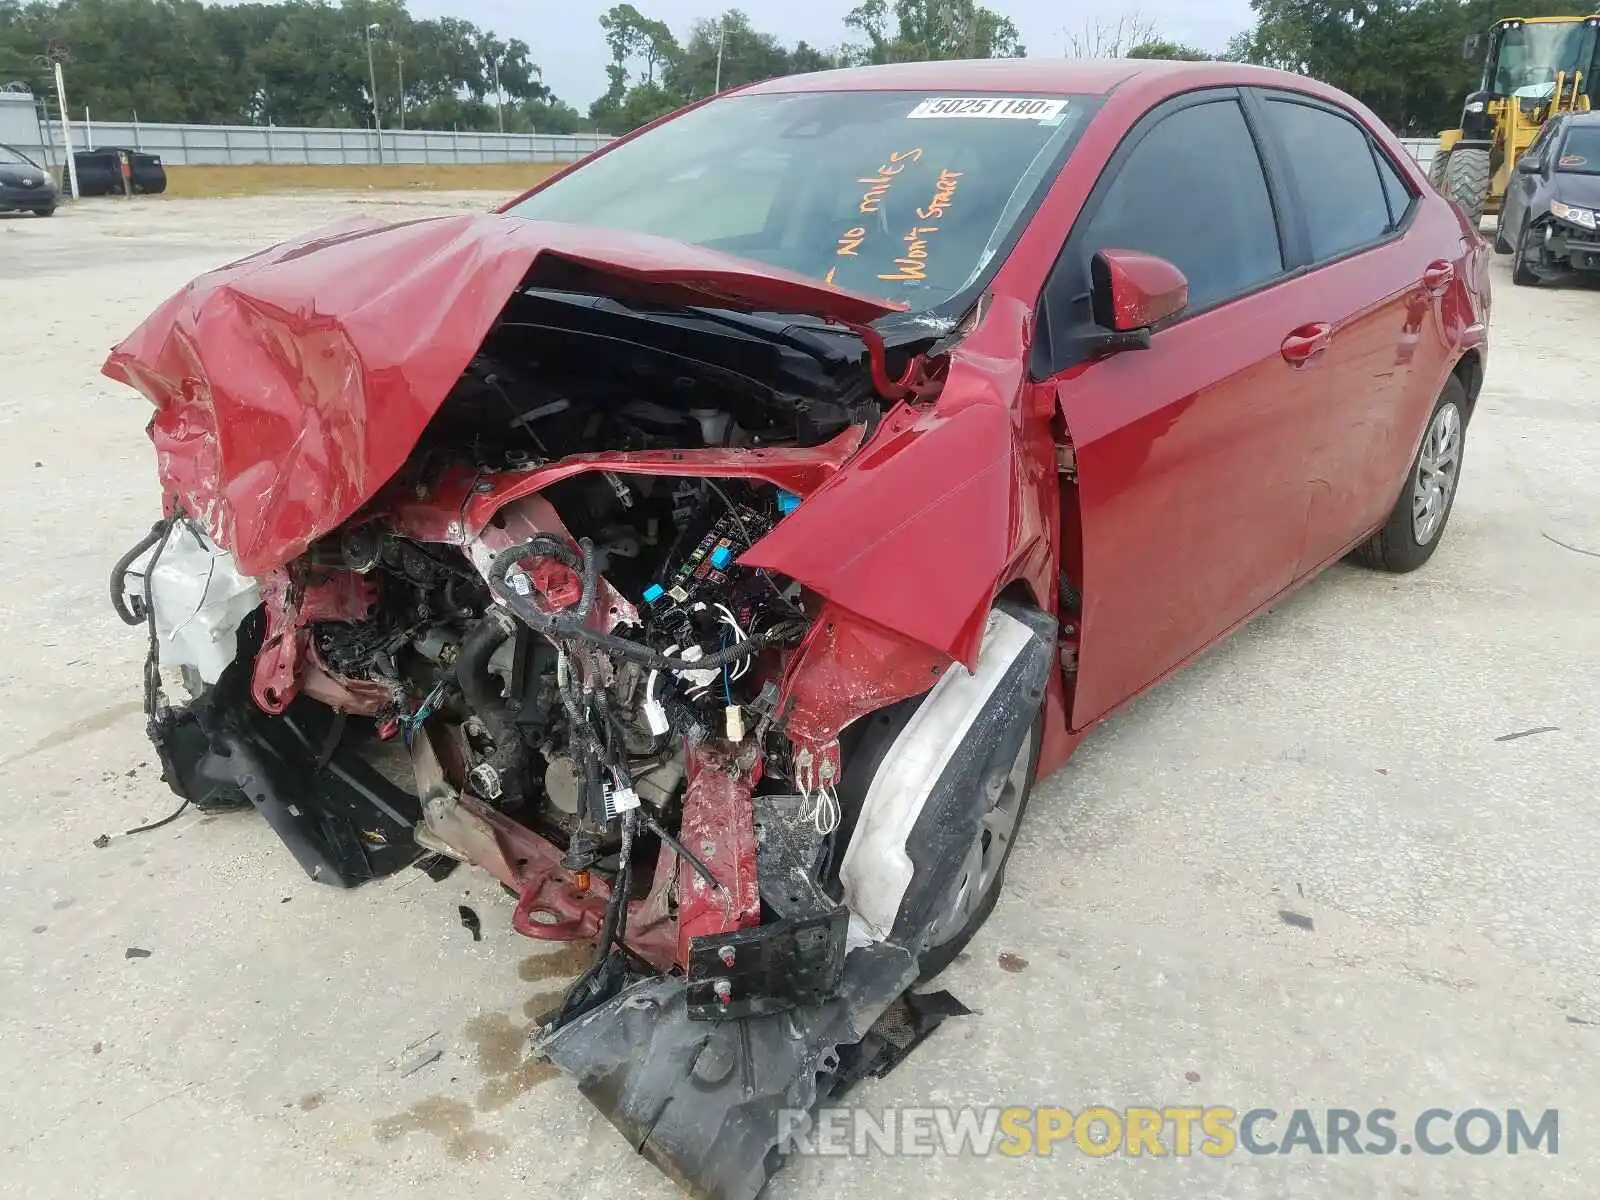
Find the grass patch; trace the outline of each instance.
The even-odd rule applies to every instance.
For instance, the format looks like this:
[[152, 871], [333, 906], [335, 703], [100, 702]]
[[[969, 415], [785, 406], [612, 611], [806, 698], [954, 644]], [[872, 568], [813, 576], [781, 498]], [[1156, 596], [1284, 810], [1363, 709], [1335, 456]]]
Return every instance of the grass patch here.
[[167, 198], [202, 198], [259, 195], [275, 192], [314, 189], [360, 190], [480, 190], [503, 193], [508, 199], [553, 174], [562, 164], [507, 163], [503, 164], [364, 165], [261, 164], [232, 166], [212, 165], [167, 165]]

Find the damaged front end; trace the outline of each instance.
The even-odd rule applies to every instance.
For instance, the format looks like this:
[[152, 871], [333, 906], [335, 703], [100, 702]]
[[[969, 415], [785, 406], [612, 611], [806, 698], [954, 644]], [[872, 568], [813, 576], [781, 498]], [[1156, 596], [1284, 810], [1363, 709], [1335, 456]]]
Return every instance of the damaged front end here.
[[[718, 261], [662, 272], [649, 255], [600, 262], [581, 246], [504, 248], [533, 223], [471, 217], [447, 235], [472, 246], [476, 272], [442, 266], [439, 247], [388, 301], [409, 290], [441, 317], [425, 347], [398, 346], [365, 305], [341, 313], [337, 294], [298, 314], [283, 304], [318, 252], [370, 268], [372, 230], [246, 261], [169, 305], [114, 354], [107, 371], [151, 395], [168, 515], [113, 571], [113, 605], [150, 636], [146, 710], [169, 785], [200, 807], [255, 806], [314, 880], [349, 887], [433, 855], [486, 869], [516, 896], [513, 927], [532, 939], [593, 941], [596, 956], [540, 1030], [537, 1051], [568, 1071], [631, 1143], [697, 1196], [753, 1197], [779, 1162], [780, 1112], [805, 1111], [903, 1054], [940, 1014], [906, 991], [971, 924], [996, 799], [1032, 780], [1055, 645], [1055, 621], [1028, 606], [992, 602], [1006, 545], [952, 569], [971, 573], [905, 620], [854, 599], [848, 579], [872, 580], [861, 529], [839, 523], [846, 478], [889, 439], [971, 447], [976, 432], [1010, 448], [1008, 423], [960, 415], [921, 433], [915, 405], [938, 393], [939, 367], [909, 352], [890, 368], [867, 301], [802, 281], [741, 278]], [[956, 478], [947, 494], [985, 521], [1004, 503]], [[443, 271], [476, 320], [435, 294]], [[874, 513], [873, 530], [907, 524], [906, 514]], [[970, 478], [994, 474], [979, 453]]]

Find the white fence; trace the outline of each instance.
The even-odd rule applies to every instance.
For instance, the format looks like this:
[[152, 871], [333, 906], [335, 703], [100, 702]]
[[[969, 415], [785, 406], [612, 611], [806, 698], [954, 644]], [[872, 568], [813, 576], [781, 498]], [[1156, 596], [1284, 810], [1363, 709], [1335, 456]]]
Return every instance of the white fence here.
[[[168, 165], [323, 164], [473, 164], [572, 161], [587, 155], [611, 139], [593, 133], [572, 135], [383, 130], [381, 136], [370, 129], [103, 122], [73, 121], [73, 140], [75, 147], [114, 146], [157, 154]], [[59, 121], [43, 122], [53, 159], [59, 158], [61, 139]]]
[[[73, 133], [75, 146], [120, 146], [157, 154], [169, 164], [248, 164], [255, 163], [326, 164], [378, 163], [378, 137], [369, 129], [159, 124], [75, 121]], [[543, 162], [568, 162], [585, 156], [610, 140], [602, 135], [504, 134], [385, 130], [382, 134], [382, 161], [401, 164]], [[0, 140], [54, 166], [60, 159], [60, 130], [58, 122], [38, 122], [34, 97], [25, 93], [0, 93]], [[1407, 150], [1426, 171], [1438, 150], [1435, 138], [1402, 138]]]
[[1438, 138], [1403, 138], [1402, 143], [1406, 149], [1425, 171], [1429, 170], [1437, 153], [1438, 143]]

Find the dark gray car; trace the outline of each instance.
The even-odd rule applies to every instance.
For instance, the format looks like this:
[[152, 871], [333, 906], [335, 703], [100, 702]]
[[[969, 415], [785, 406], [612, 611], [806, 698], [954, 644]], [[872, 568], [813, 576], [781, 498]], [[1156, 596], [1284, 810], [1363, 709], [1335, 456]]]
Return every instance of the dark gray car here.
[[43, 217], [54, 214], [59, 198], [59, 190], [50, 172], [14, 148], [0, 144], [0, 211], [31, 211]]
[[1503, 203], [1495, 246], [1499, 252], [1513, 254], [1513, 281], [1527, 287], [1582, 271], [1600, 271], [1600, 113], [1581, 113], [1551, 119], [1519, 161]]

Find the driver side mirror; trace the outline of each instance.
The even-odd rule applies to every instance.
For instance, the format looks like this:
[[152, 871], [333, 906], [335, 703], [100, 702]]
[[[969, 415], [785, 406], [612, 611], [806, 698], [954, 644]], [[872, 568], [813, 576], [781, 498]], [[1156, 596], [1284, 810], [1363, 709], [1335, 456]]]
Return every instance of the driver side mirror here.
[[1143, 349], [1149, 347], [1152, 327], [1184, 310], [1188, 306], [1189, 288], [1187, 279], [1174, 264], [1155, 256], [1131, 250], [1105, 249], [1096, 253], [1091, 264], [1091, 305], [1095, 323], [1109, 332], [1100, 343], [1108, 349]]

